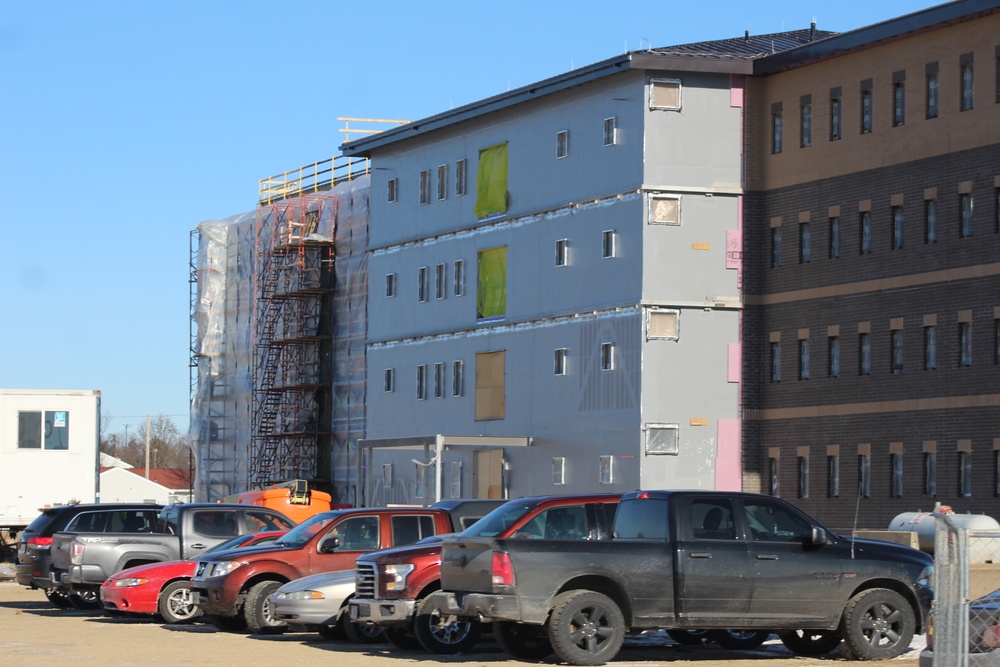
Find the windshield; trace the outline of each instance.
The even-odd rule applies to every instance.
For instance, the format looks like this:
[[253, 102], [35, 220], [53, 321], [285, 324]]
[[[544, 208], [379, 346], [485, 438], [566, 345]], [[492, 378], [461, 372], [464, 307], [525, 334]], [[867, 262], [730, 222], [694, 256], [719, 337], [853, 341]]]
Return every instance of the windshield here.
[[246, 535], [241, 535], [211, 547], [202, 552], [202, 555], [215, 552], [229, 549], [238, 548], [246, 542], [253, 538], [253, 534], [244, 534]]
[[281, 546], [288, 546], [300, 548], [306, 544], [317, 534], [324, 531], [340, 515], [334, 514], [318, 514], [295, 527], [274, 544]]
[[459, 534], [465, 537], [495, 537], [506, 530], [532, 509], [534, 508], [535, 503], [520, 501], [511, 501], [497, 508]]

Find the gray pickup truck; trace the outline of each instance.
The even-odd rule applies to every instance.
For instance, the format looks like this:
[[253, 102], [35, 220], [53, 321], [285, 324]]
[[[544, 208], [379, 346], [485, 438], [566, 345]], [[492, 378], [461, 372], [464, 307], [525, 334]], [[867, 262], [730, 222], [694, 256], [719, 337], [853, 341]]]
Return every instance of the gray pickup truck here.
[[[166, 506], [154, 517], [136, 512], [117, 532], [88, 532], [69, 530], [56, 533], [51, 541], [51, 581], [68, 595], [97, 599], [101, 585], [109, 576], [126, 568], [150, 563], [196, 558], [206, 549], [238, 535], [265, 530], [290, 530], [295, 524], [277, 510], [249, 505], [210, 503], [189, 503]], [[100, 520], [96, 513], [92, 517], [84, 512], [73, 521], [78, 526], [85, 526], [88, 520]]]
[[441, 613], [493, 621], [495, 638], [515, 657], [538, 659], [554, 652], [565, 662], [576, 665], [601, 665], [617, 656], [626, 632], [659, 629], [671, 631], [740, 629], [778, 633], [785, 645], [799, 655], [822, 655], [843, 644], [843, 653], [858, 659], [890, 659], [903, 653], [921, 627], [929, 602], [928, 578], [933, 564], [932, 556], [898, 544], [838, 536], [786, 501], [757, 494], [704, 491], [636, 491], [621, 497], [611, 540], [589, 542], [476, 538], [462, 535], [446, 538], [442, 546], [441, 589], [432, 600]]

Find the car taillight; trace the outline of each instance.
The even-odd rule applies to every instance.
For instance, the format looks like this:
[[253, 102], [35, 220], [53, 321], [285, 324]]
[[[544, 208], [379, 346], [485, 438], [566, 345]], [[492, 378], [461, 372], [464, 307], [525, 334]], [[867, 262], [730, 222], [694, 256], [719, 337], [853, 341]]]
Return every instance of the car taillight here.
[[50, 549], [53, 539], [52, 537], [47, 537], [33, 536], [27, 538], [27, 544], [33, 546], [38, 549]]
[[82, 562], [82, 558], [84, 550], [84, 545], [75, 542], [71, 544], [70, 555], [71, 563], [75, 565], [80, 565]]
[[925, 621], [925, 640], [927, 648], [932, 649], [933, 647], [933, 639], [934, 631], [933, 616], [929, 615]]
[[491, 567], [492, 575], [492, 584], [500, 586], [513, 586], [515, 582], [514, 572], [512, 566], [509, 555], [506, 553], [494, 552], [492, 556], [492, 563]]

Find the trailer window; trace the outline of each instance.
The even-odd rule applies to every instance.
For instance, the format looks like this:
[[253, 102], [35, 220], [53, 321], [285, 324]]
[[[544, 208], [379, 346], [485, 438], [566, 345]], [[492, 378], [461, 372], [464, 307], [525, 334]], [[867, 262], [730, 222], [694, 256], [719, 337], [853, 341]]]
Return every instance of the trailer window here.
[[68, 450], [69, 415], [68, 411], [24, 411], [18, 413], [18, 449]]

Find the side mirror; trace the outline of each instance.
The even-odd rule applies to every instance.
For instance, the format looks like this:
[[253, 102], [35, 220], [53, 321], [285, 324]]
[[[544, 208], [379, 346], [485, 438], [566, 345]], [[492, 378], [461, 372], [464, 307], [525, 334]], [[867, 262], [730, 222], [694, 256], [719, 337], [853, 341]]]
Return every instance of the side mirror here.
[[815, 546], [822, 546], [829, 543], [829, 539], [826, 531], [822, 528], [815, 526], [812, 527], [811, 540], [811, 544]]
[[327, 536], [321, 541], [318, 549], [320, 553], [332, 553], [342, 546], [342, 539], [338, 536]]

